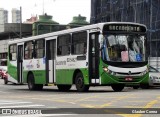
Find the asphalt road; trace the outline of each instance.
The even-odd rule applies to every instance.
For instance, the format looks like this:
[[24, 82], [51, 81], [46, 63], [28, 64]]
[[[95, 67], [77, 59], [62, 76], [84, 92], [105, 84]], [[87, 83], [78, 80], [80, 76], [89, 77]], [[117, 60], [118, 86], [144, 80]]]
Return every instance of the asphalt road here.
[[[0, 116], [9, 117], [43, 117], [68, 116], [82, 117], [80, 116], [87, 117], [115, 117], [156, 117], [160, 116], [160, 109], [160, 88], [159, 87], [143, 90], [145, 89], [137, 89], [137, 90], [127, 87], [121, 92], [115, 92], [109, 87], [91, 87], [89, 92], [81, 93], [77, 92], [74, 86], [72, 87], [71, 91], [67, 92], [59, 92], [56, 86], [45, 86], [42, 91], [29, 91], [27, 85], [15, 85], [11, 83], [4, 85], [2, 79], [0, 79], [0, 112], [4, 114], [1, 114]], [[25, 115], [29, 113], [36, 115]], [[16, 115], [11, 115], [10, 112], [11, 112]], [[37, 111], [38, 115], [36, 113]]]

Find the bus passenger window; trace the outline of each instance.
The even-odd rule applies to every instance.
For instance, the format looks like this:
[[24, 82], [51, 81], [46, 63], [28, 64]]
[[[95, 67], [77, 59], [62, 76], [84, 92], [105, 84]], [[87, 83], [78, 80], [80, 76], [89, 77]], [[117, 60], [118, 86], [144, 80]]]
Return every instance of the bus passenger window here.
[[72, 34], [73, 35], [72, 38], [72, 54], [86, 54], [87, 50], [87, 32], [86, 31], [84, 32], [80, 32]]
[[15, 61], [13, 60], [17, 60], [17, 45], [10, 45], [9, 50], [9, 59]]
[[44, 52], [45, 47], [45, 43], [44, 39], [40, 39], [35, 41], [35, 46], [34, 57], [37, 58], [43, 58], [44, 56], [44, 54], [45, 50]]
[[25, 45], [25, 53], [24, 56], [25, 54], [24, 58], [27, 59], [32, 59], [33, 57], [33, 42], [31, 40], [30, 42], [26, 42]]
[[61, 35], [58, 37], [57, 44], [57, 55], [61, 55], [62, 56], [71, 54], [70, 53], [71, 39], [71, 35], [69, 34], [65, 34], [67, 35]]

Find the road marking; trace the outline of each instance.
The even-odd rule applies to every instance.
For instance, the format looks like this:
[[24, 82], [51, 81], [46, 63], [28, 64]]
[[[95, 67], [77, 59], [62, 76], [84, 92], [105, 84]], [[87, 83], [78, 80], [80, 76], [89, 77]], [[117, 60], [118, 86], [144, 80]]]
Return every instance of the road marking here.
[[[46, 105], [38, 105], [34, 104], [36, 105], [23, 105], [11, 106], [0, 106], [0, 108], [14, 108], [25, 107], [23, 108], [29, 107], [33, 107], [44, 106]], [[53, 108], [54, 108], [54, 107], [53, 106]]]
[[22, 104], [29, 103], [33, 103], [31, 102], [4, 102], [6, 103], [2, 102], [2, 104], [0, 101], [0, 105], [4, 105], [11, 104]]
[[74, 103], [77, 102], [83, 101], [91, 98], [97, 98], [99, 96], [91, 96], [89, 97], [83, 98], [73, 101]]
[[146, 104], [147, 105], [143, 107], [145, 108], [150, 108], [159, 101], [157, 100], [154, 100], [150, 101], [150, 102]]
[[0, 91], [0, 93], [12, 93], [12, 92]]
[[[142, 106], [142, 110], [144, 107], [144, 109], [151, 108], [154, 104], [158, 103], [158, 100], [153, 100], [148, 103], [143, 107]], [[133, 114], [117, 114], [124, 117], [133, 117]], [[134, 117], [142, 117], [142, 114], [134, 114]], [[139, 106], [138, 108], [140, 108]]]
[[15, 102], [20, 101], [22, 100], [0, 100], [0, 102]]
[[123, 99], [130, 98], [128, 97], [133, 96], [133, 94], [129, 94], [129, 95], [117, 97], [118, 98], [114, 100], [109, 102], [110, 103], [108, 103], [103, 104], [97, 107], [101, 108], [104, 108], [108, 106], [111, 106], [111, 104], [121, 100]]
[[37, 114], [33, 115], [15, 115], [3, 116], [0, 117], [45, 117], [50, 116], [48, 117], [57, 116], [68, 116], [79, 115], [77, 114]]

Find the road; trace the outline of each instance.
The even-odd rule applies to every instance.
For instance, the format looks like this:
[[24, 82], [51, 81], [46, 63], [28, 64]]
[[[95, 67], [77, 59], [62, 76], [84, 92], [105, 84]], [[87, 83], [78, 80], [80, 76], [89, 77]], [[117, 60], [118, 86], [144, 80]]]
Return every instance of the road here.
[[[16, 115], [4, 114], [0, 115], [6, 117], [42, 117], [69, 116], [82, 117], [80, 116], [87, 117], [91, 117], [89, 116], [96, 117], [98, 116], [103, 117], [151, 117], [149, 116], [156, 117], [160, 116], [156, 112], [160, 113], [160, 88], [153, 88], [145, 90], [143, 89], [137, 89], [137, 90], [127, 87], [121, 92], [115, 92], [109, 87], [104, 86], [102, 87], [91, 87], [89, 91], [90, 92], [80, 93], [76, 91], [74, 85], [71, 90], [72, 91], [66, 92], [59, 92], [56, 86], [45, 86], [42, 91], [29, 91], [27, 85], [17, 85], [10, 83], [8, 85], [4, 85], [2, 79], [0, 79], [0, 108], [1, 112], [5, 113], [6, 109], [10, 109], [10, 108], [19, 110], [32, 109], [37, 109], [42, 110], [43, 114], [35, 115]], [[149, 112], [152, 114], [145, 114]], [[141, 109], [145, 107], [145, 110]]]

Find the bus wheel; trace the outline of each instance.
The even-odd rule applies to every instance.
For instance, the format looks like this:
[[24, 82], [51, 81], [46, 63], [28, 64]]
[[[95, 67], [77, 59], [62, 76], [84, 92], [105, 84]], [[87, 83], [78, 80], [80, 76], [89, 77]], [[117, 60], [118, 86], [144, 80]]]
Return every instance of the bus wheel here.
[[115, 85], [111, 85], [112, 89], [116, 92], [119, 92], [123, 90], [124, 89], [124, 85], [122, 84], [113, 84]]
[[138, 86], [133, 86], [133, 89], [138, 89], [140, 87]]
[[8, 84], [8, 79], [6, 78], [4, 78], [4, 84]]
[[29, 74], [28, 77], [28, 86], [29, 90], [35, 90], [36, 88], [36, 87], [33, 74]]
[[84, 83], [84, 79], [82, 74], [80, 72], [76, 75], [75, 82], [75, 83], [77, 91], [82, 92], [88, 91], [89, 89], [89, 85], [85, 85]]
[[57, 86], [60, 92], [61, 91], [69, 91], [71, 87], [71, 85], [57, 85]]
[[43, 84], [35, 84], [34, 78], [33, 74], [29, 74], [28, 79], [28, 86], [29, 90], [42, 90], [43, 88]]
[[142, 84], [139, 86], [143, 89], [149, 89], [149, 84]]

